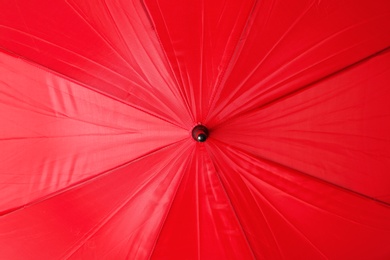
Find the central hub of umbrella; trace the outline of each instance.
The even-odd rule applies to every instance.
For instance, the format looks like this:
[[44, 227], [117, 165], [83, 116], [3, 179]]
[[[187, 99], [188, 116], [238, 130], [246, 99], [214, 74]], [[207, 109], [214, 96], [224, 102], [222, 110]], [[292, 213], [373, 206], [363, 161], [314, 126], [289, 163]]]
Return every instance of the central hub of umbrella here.
[[201, 125], [198, 125], [194, 127], [192, 131], [192, 137], [198, 142], [205, 142], [209, 135], [209, 131], [208, 130], [205, 126]]

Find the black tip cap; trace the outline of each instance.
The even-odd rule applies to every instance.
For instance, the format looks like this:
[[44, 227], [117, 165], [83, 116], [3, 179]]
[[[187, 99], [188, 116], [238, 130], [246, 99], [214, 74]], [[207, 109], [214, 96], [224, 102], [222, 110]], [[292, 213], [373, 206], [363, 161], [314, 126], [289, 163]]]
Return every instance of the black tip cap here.
[[202, 125], [198, 125], [194, 127], [192, 131], [192, 137], [198, 142], [205, 142], [207, 140], [209, 133], [208, 129], [204, 126]]

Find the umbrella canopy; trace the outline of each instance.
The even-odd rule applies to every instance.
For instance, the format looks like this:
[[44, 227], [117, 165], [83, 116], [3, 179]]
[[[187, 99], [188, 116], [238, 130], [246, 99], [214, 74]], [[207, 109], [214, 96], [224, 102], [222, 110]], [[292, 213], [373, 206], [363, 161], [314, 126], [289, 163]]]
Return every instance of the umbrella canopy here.
[[165, 0], [70, 0], [64, 1], [34, 0], [0, 1], [0, 176], [0, 259], [390, 259], [390, 4], [388, 0], [363, 1], [309, 0], [286, 1], [226, 0], [202, 1]]

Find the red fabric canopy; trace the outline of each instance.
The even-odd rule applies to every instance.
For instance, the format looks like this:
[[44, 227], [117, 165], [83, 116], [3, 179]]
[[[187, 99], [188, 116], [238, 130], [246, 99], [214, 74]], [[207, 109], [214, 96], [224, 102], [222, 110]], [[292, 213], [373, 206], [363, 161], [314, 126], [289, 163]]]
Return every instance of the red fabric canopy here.
[[[390, 259], [390, 2], [386, 0], [367, 1], [305, 0], [289, 1], [223, 0], [201, 1], [163, 0], [69, 0], [65, 1], [35, 0], [0, 1], [0, 176], [0, 259]], [[199, 124], [204, 126], [202, 139], [193, 140], [192, 129]]]

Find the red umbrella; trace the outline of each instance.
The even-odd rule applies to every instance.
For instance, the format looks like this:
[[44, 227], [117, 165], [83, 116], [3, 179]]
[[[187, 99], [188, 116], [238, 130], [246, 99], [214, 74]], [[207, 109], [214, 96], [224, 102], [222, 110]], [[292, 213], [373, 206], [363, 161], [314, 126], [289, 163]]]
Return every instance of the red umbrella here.
[[390, 259], [390, 51], [390, 2], [386, 0], [366, 1], [322, 1], [220, 0], [208, 1], [150, 0], [138, 1], [28, 0], [0, 1], [0, 188], [0, 259], [334, 259]]

